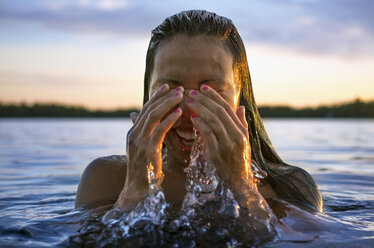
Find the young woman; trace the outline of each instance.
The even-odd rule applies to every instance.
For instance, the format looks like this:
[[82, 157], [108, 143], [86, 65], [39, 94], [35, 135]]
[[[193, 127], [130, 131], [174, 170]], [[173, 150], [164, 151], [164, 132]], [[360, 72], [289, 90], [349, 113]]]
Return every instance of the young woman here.
[[[243, 42], [231, 20], [210, 12], [193, 10], [182, 12], [168, 18], [153, 31], [147, 53], [144, 83], [144, 104], [140, 113], [131, 115], [134, 124], [127, 136], [127, 156], [114, 156], [96, 159], [85, 169], [77, 192], [76, 207], [91, 207], [112, 202], [115, 208], [127, 211], [132, 209], [147, 196], [148, 188], [146, 165], [153, 164], [156, 178], [161, 184], [167, 201], [181, 205], [186, 193], [184, 168], [188, 165], [194, 138], [193, 127], [197, 128], [205, 143], [205, 159], [216, 167], [217, 174], [233, 192], [238, 203], [260, 217], [268, 218], [268, 205], [277, 214], [281, 213], [276, 209], [273, 199], [280, 199], [312, 212], [323, 212], [322, 200], [318, 189], [312, 177], [303, 169], [286, 164], [277, 154], [266, 132], [255, 103], [245, 50]], [[255, 180], [252, 172], [245, 160], [251, 161], [259, 168], [260, 178]]]

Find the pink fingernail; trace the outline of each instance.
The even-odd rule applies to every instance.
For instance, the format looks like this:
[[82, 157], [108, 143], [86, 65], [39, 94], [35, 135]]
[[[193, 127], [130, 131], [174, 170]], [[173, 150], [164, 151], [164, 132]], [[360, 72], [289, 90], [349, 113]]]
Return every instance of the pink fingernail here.
[[182, 93], [178, 92], [173, 95], [176, 97], [177, 97], [181, 95], [181, 94]]
[[166, 84], [165, 84], [161, 86], [160, 90], [162, 91], [166, 89], [168, 85]]
[[192, 92], [191, 90], [191, 95], [198, 95], [199, 92], [195, 90], [193, 90]]
[[187, 101], [187, 103], [193, 103], [195, 101], [193, 99], [189, 98]]
[[193, 115], [192, 113], [191, 118], [196, 118], [198, 116], [194, 114]]
[[174, 111], [174, 113], [178, 113], [182, 110], [179, 108], [178, 108]]
[[184, 88], [181, 86], [176, 87], [174, 90], [176, 91], [180, 91]]
[[209, 87], [205, 85], [203, 85], [202, 88], [202, 90], [207, 91], [209, 90]]

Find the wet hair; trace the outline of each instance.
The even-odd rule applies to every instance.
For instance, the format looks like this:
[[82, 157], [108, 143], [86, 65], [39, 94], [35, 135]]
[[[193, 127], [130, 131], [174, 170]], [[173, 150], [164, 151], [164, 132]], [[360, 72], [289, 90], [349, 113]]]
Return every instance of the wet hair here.
[[156, 27], [152, 32], [146, 58], [146, 66], [144, 80], [144, 94], [143, 105], [149, 100], [149, 90], [151, 77], [154, 66], [154, 60], [160, 43], [177, 35], [184, 35], [193, 36], [204, 35], [216, 37], [221, 40], [233, 57], [233, 69], [238, 75], [236, 79], [240, 85], [240, 105], [245, 106], [249, 132], [252, 158], [262, 170], [266, 172], [267, 176], [262, 182], [270, 184], [280, 198], [309, 210], [322, 212], [322, 200], [317, 186], [312, 177], [304, 170], [298, 167], [292, 166], [284, 162], [276, 152], [268, 136], [259, 113], [255, 102], [244, 44], [236, 28], [231, 20], [225, 17], [220, 16], [214, 13], [202, 10], [190, 10], [181, 12], [165, 19], [163, 23]]

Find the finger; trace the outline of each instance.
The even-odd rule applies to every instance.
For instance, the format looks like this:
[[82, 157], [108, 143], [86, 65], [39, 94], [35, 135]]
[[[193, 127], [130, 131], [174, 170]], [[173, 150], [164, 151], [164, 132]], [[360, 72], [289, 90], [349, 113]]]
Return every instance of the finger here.
[[216, 102], [216, 103], [224, 108], [232, 119], [236, 125], [242, 125], [242, 124], [236, 115], [233, 109], [232, 108], [222, 96], [212, 88], [208, 86], [203, 84], [200, 88], [202, 94], [207, 96]]
[[135, 112], [131, 112], [130, 115], [130, 117], [133, 123], [134, 124], [136, 120], [137, 119], [139, 114]]
[[136, 120], [138, 117], [138, 113], [134, 112], [131, 112], [130, 115], [130, 117], [134, 125], [132, 126], [128, 132], [127, 136], [127, 140], [129, 140], [129, 134], [131, 134], [134, 130], [136, 126], [135, 125]]
[[[208, 118], [212, 119], [207, 121], [209, 124], [216, 119], [222, 124], [227, 134], [232, 135], [234, 131], [234, 133], [244, 133], [243, 126], [237, 116], [235, 116], [240, 124], [236, 124], [235, 122], [223, 106], [220, 105], [215, 101], [205, 95], [200, 93], [197, 91], [192, 91], [190, 94], [190, 99], [187, 100], [187, 102], [190, 106], [199, 116], [205, 120]], [[214, 128], [216, 132], [221, 132], [221, 129], [218, 130]], [[210, 111], [206, 115], [206, 109]], [[200, 103], [201, 106], [197, 105]], [[230, 110], [232, 108], [229, 106]]]
[[223, 108], [221, 108], [221, 111], [217, 110], [217, 112], [213, 112], [209, 109], [199, 102], [191, 98], [189, 98], [186, 103], [187, 103], [190, 109], [199, 116], [199, 120], [203, 120], [210, 128], [211, 132], [216, 136], [219, 141], [225, 143], [229, 142], [228, 131], [226, 127], [225, 128], [225, 124], [230, 126], [235, 129], [236, 128], [233, 122], [231, 121], [231, 124], [227, 124], [230, 120], [229, 116], [227, 114]]
[[[182, 109], [178, 108], [170, 114], [155, 128], [153, 133], [149, 142], [150, 147], [161, 149], [162, 145], [162, 143], [165, 138], [166, 133], [169, 131], [174, 124], [180, 117], [182, 114]], [[161, 169], [161, 164], [157, 163], [156, 162], [154, 169], [155, 176], [159, 176], [161, 173], [162, 167]], [[154, 154], [158, 152], [159, 151], [155, 151]]]
[[167, 114], [169, 112], [177, 105], [183, 100], [183, 96], [182, 92], [175, 92], [174, 95], [168, 98], [161, 103], [147, 114], [146, 117], [142, 130], [142, 135], [145, 135], [145, 137], [150, 137], [154, 129], [160, 123]]
[[177, 120], [181, 117], [182, 113], [182, 109], [178, 108], [177, 109], [167, 116], [154, 130], [152, 134], [151, 141], [151, 145], [155, 145], [156, 146], [162, 143], [164, 139], [166, 134], [171, 128]]
[[243, 126], [244, 126], [245, 130], [248, 130], [248, 123], [246, 119], [245, 111], [245, 107], [243, 106], [239, 106], [236, 113]]
[[[159, 89], [155, 91], [155, 92], [151, 97], [147, 103], [143, 105], [141, 112], [140, 110], [139, 117], [140, 117], [146, 112], [150, 105], [151, 105], [160, 98], [166, 94], [169, 90], [169, 85], [167, 84], [163, 84]], [[142, 118], [138, 118], [139, 121]], [[135, 122], [134, 124], [136, 124]]]
[[204, 141], [204, 145], [206, 157], [208, 160], [214, 164], [214, 159], [219, 153], [218, 145], [218, 141], [216, 137], [213, 133], [211, 127], [203, 120], [199, 117], [195, 115], [191, 115], [191, 120], [194, 125], [202, 136]]
[[[171, 106], [168, 105], [171, 98], [175, 100], [176, 96], [178, 101], [179, 94], [183, 95], [183, 91], [184, 91], [183, 87], [177, 87], [175, 89], [160, 97], [145, 108], [144, 108], [138, 117], [138, 121], [136, 123], [137, 127], [141, 129], [144, 127], [145, 123], [149, 117], [151, 112], [155, 109], [160, 107], [161, 106], [168, 109], [169, 111], [177, 104], [174, 104]], [[166, 111], [164, 115], [165, 116], [168, 111]], [[182, 97], [179, 102], [183, 99]], [[176, 94], [179, 93], [178, 95]]]

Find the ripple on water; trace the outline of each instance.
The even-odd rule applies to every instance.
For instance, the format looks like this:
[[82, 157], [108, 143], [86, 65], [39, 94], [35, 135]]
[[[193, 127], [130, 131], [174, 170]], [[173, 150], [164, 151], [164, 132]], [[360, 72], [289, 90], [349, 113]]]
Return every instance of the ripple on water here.
[[[111, 154], [123, 154], [125, 148], [123, 144], [125, 135], [131, 126], [131, 121], [122, 119], [110, 120], [8, 120], [2, 119], [0, 125], [0, 247], [68, 247], [69, 237], [74, 238], [85, 225], [97, 232], [96, 238], [107, 233], [103, 233], [106, 229], [101, 223], [101, 217], [94, 221], [92, 211], [74, 210], [74, 198], [79, 178], [86, 164], [94, 158]], [[373, 191], [374, 171], [373, 155], [374, 149], [374, 121], [366, 120], [361, 121], [343, 120], [266, 120], [265, 125], [274, 145], [284, 160], [312, 172], [321, 190], [325, 203], [326, 216], [319, 217], [320, 225], [327, 227], [325, 232], [298, 233], [275, 243], [265, 243], [265, 247], [373, 247], [374, 241]], [[160, 233], [172, 233], [164, 238], [176, 241], [182, 247], [192, 246], [191, 237], [186, 230], [184, 237], [175, 235], [178, 231], [178, 225], [167, 223], [168, 229]], [[149, 224], [146, 230], [149, 236], [157, 234], [159, 229]], [[212, 241], [207, 247], [225, 245]], [[105, 242], [99, 244], [92, 239], [92, 246], [103, 246]], [[145, 221], [136, 227], [147, 226]], [[224, 231], [218, 230], [218, 234], [225, 236]], [[141, 230], [133, 230], [137, 233], [141, 236]], [[207, 222], [208, 227], [215, 223]], [[198, 231], [210, 237], [206, 232]]]

